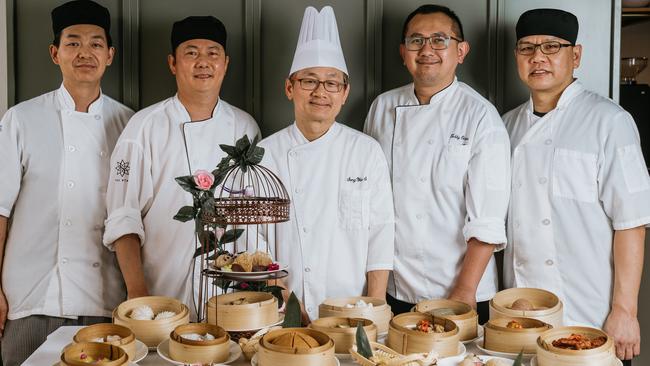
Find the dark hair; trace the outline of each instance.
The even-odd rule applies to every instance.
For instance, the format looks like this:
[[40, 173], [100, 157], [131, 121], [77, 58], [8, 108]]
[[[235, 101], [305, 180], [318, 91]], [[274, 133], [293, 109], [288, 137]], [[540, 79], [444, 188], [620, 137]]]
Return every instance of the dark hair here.
[[410, 21], [418, 14], [423, 14], [442, 13], [449, 17], [452, 21], [452, 30], [460, 39], [464, 41], [465, 39], [461, 22], [458, 16], [450, 8], [443, 6], [431, 4], [426, 4], [419, 7], [409, 14], [404, 22], [402, 34], [401, 43], [403, 43], [406, 36], [407, 29]]
[[[52, 45], [59, 47], [60, 45], [61, 36], [61, 32], [58, 32], [60, 33], [55, 34], [54, 38], [52, 42]], [[112, 39], [110, 35], [104, 31], [105, 33], [106, 38], [108, 47], [112, 47]]]

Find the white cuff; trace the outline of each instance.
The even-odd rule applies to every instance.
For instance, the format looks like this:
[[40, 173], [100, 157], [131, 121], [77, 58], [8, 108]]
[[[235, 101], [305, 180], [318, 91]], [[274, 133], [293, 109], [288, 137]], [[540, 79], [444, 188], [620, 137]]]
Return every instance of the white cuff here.
[[104, 245], [111, 251], [114, 251], [114, 243], [121, 237], [128, 234], [135, 234], [139, 236], [141, 247], [144, 243], [145, 235], [141, 215], [139, 211], [135, 209], [127, 207], [122, 207], [112, 212], [105, 222], [105, 230], [103, 240]]
[[463, 229], [463, 233], [466, 243], [472, 238], [474, 238], [484, 243], [496, 245], [495, 251], [499, 251], [505, 248], [507, 240], [505, 230], [505, 220], [499, 218], [488, 217], [484, 218], [476, 219], [466, 223]]

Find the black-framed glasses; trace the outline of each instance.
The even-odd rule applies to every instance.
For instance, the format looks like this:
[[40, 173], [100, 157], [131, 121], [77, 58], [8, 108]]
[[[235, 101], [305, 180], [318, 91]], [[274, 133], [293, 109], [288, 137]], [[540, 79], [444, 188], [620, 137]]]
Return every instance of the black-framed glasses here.
[[429, 37], [415, 36], [405, 37], [404, 41], [406, 49], [410, 51], [418, 51], [422, 49], [428, 41], [432, 49], [437, 50], [443, 50], [448, 48], [450, 40], [454, 40], [458, 42], [463, 42], [463, 40], [449, 35], [443, 34], [435, 34]]
[[558, 53], [563, 47], [567, 47], [574, 46], [573, 44], [564, 44], [558, 41], [548, 41], [537, 44], [525, 42], [519, 43], [516, 46], [516, 52], [520, 55], [528, 56], [534, 54], [537, 47], [539, 47], [542, 53], [548, 55]]
[[313, 91], [317, 89], [322, 83], [324, 88], [328, 92], [336, 93], [340, 92], [347, 84], [343, 82], [341, 82], [334, 80], [324, 80], [322, 81], [317, 79], [311, 78], [303, 78], [299, 79], [294, 79], [299, 82], [300, 86], [303, 90]]

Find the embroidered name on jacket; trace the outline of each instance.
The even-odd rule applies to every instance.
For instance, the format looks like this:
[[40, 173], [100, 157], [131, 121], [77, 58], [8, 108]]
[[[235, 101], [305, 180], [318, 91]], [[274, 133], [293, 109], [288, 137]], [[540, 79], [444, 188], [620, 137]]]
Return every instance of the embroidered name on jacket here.
[[463, 135], [459, 135], [454, 133], [452, 133], [449, 138], [449, 142], [452, 142], [452, 140], [456, 140], [460, 142], [462, 146], [463, 145], [467, 145], [469, 142], [469, 138]]
[[117, 162], [115, 167], [116, 171], [116, 175], [117, 175], [123, 178], [120, 179], [115, 179], [116, 182], [128, 182], [128, 177], [130, 170], [130, 163], [124, 160], [121, 160]]
[[348, 177], [346, 181], [348, 182], [355, 183], [360, 182], [364, 182], [368, 180], [367, 176], [363, 177], [355, 177], [357, 178], [352, 177]]

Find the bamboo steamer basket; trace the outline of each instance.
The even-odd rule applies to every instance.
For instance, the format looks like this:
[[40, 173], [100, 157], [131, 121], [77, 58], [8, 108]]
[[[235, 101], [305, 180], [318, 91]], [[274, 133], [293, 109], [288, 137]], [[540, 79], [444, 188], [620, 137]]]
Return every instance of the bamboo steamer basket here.
[[[604, 331], [594, 328], [570, 326], [572, 327], [561, 327], [549, 330], [539, 336], [536, 343], [537, 361], [537, 366], [580, 366], [584, 365], [595, 366], [611, 366], [616, 364], [615, 347], [613, 340]], [[552, 341], [569, 336], [573, 333], [580, 334], [593, 338], [601, 336], [607, 337], [606, 343], [599, 347], [588, 350], [571, 350], [554, 347]]]
[[383, 345], [375, 342], [369, 342], [373, 356], [383, 358], [384, 362], [380, 363], [366, 358], [358, 353], [357, 347], [355, 344], [350, 350], [351, 358], [357, 363], [363, 366], [382, 366], [388, 364], [392, 366], [412, 366], [435, 365], [437, 362], [437, 352], [431, 352], [427, 354], [421, 353], [416, 353], [408, 355], [402, 355]]
[[[220, 363], [226, 361], [229, 357], [229, 347], [230, 337], [224, 329], [216, 325], [204, 323], [191, 323], [176, 327], [170, 334], [169, 349], [170, 355], [173, 360], [185, 363], [193, 363], [207, 364]], [[195, 333], [203, 335], [210, 332], [216, 339], [207, 341], [199, 341], [184, 339], [180, 335]]]
[[[534, 354], [536, 351], [536, 340], [542, 333], [552, 328], [552, 326], [536, 319], [512, 317], [514, 318], [502, 318], [492, 319], [487, 322], [484, 327], [484, 342], [483, 347], [488, 350], [500, 352], [512, 353], [516, 354], [523, 350], [523, 354]], [[525, 328], [519, 329], [507, 328], [507, 324], [513, 320], [521, 324]]]
[[[263, 292], [242, 291], [226, 294], [216, 296], [209, 299], [207, 305], [207, 313], [208, 323], [217, 325], [228, 331], [233, 330], [253, 330], [263, 328], [278, 322], [278, 303], [276, 297], [269, 293]], [[230, 305], [230, 303], [241, 298], [247, 299], [250, 303], [241, 305]]]
[[75, 343], [65, 348], [61, 356], [59, 365], [64, 366], [87, 366], [89, 363], [79, 360], [79, 356], [83, 352], [94, 359], [106, 357], [111, 361], [102, 362], [101, 365], [106, 366], [125, 366], [129, 364], [129, 357], [121, 347], [105, 343], [87, 342], [83, 342], [81, 343]]
[[[337, 364], [335, 357], [335, 349], [333, 340], [325, 333], [309, 328], [283, 328], [271, 331], [264, 335], [260, 341], [257, 354], [259, 366], [274, 366], [278, 365], [289, 366], [332, 366]], [[318, 342], [319, 346], [311, 348], [301, 349], [273, 344], [272, 342], [279, 337], [289, 332], [298, 332], [312, 337]]]
[[455, 315], [440, 315], [443, 317], [453, 321], [459, 328], [460, 341], [468, 341], [477, 338], [478, 334], [478, 314], [471, 306], [465, 303], [458, 301], [443, 299], [434, 299], [419, 302], [415, 307], [415, 311], [423, 313], [429, 313], [433, 315], [433, 311], [441, 309], [449, 309], [454, 312]]
[[82, 328], [74, 335], [73, 340], [74, 343], [93, 342], [93, 339], [100, 338], [104, 338], [110, 335], [117, 335], [121, 337], [120, 340], [109, 342], [101, 342], [121, 347], [127, 354], [130, 360], [135, 359], [136, 349], [136, 339], [134, 334], [129, 328], [119, 325], [107, 323], [101, 323]]
[[[174, 330], [177, 326], [189, 323], [189, 311], [188, 307], [177, 300], [173, 298], [158, 296], [150, 296], [131, 299], [120, 304], [113, 312], [113, 323], [125, 326], [133, 331], [137, 339], [144, 343], [149, 347], [155, 347], [169, 337], [170, 332]], [[176, 315], [167, 319], [153, 320], [134, 320], [129, 317], [132, 310], [137, 307], [143, 305], [151, 306], [155, 314], [164, 311], [174, 311]]]
[[[327, 317], [314, 320], [309, 326], [311, 328], [322, 332], [326, 334], [334, 341], [335, 347], [335, 353], [342, 354], [348, 353], [352, 345], [356, 343], [356, 336], [357, 324], [361, 322], [366, 333], [368, 340], [372, 342], [376, 342], [377, 336], [377, 327], [371, 320], [358, 318], [349, 318]], [[348, 326], [348, 328], [341, 328], [340, 325]]]
[[[389, 328], [389, 323], [392, 317], [390, 306], [382, 299], [370, 297], [349, 297], [343, 298], [326, 299], [319, 307], [319, 318], [330, 317], [362, 318], [372, 320], [377, 327], [378, 334], [383, 334], [387, 332]], [[344, 307], [348, 304], [355, 304], [358, 300], [362, 300], [367, 303], [372, 303], [374, 307], [356, 308], [358, 307], [348, 308]]]
[[[563, 324], [563, 304], [556, 295], [551, 292], [545, 290], [533, 288], [512, 288], [498, 292], [489, 303], [489, 318], [492, 319], [506, 317], [521, 317], [537, 319], [555, 327], [561, 327]], [[527, 299], [537, 308], [545, 307], [545, 309], [527, 310], [529, 311], [509, 309], [510, 304], [519, 299]]]
[[[413, 312], [396, 315], [390, 322], [390, 327], [387, 339], [387, 346], [396, 351], [405, 355], [413, 353], [428, 353], [435, 350], [441, 358], [457, 355], [459, 346], [459, 330], [456, 324], [447, 318], [435, 317], [429, 314]], [[445, 333], [424, 333], [413, 329], [418, 321], [425, 319], [436, 324], [444, 325]]]

